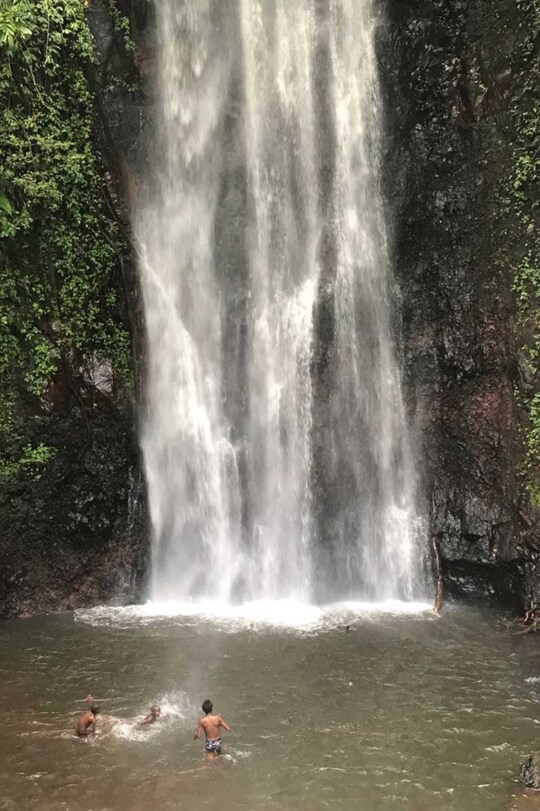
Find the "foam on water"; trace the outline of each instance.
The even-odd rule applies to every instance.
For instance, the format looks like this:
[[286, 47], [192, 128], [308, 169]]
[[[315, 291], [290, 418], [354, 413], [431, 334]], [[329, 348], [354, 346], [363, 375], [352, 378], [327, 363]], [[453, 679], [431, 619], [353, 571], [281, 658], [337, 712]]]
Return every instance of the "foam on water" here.
[[393, 600], [378, 602], [346, 601], [320, 606], [288, 600], [254, 601], [236, 605], [214, 601], [192, 602], [171, 602], [163, 603], [149, 602], [145, 604], [123, 607], [102, 606], [91, 609], [80, 609], [74, 612], [75, 620], [98, 626], [128, 627], [172, 620], [184, 625], [193, 625], [203, 623], [214, 624], [226, 630], [237, 630], [260, 627], [271, 627], [302, 631], [322, 631], [334, 628], [344, 623], [350, 624], [358, 620], [384, 615], [407, 615], [424, 613], [431, 609], [431, 604], [424, 602], [408, 602]]
[[[182, 690], [149, 699], [148, 703], [133, 717], [123, 718], [108, 716], [106, 734], [116, 738], [139, 742], [147, 741], [183, 721], [190, 721], [193, 717], [197, 710], [196, 706]], [[161, 716], [155, 723], [139, 727], [139, 723], [146, 714], [151, 703], [161, 706]]]
[[241, 760], [251, 757], [252, 753], [250, 751], [233, 748], [227, 745], [226, 748], [225, 754], [223, 755], [223, 759], [232, 763], [236, 763]]

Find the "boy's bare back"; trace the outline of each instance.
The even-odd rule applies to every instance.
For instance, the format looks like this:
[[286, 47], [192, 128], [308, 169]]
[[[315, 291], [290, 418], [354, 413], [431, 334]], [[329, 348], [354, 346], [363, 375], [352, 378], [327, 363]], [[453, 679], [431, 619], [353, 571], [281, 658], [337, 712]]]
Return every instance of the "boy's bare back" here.
[[213, 706], [211, 701], [208, 699], [203, 702], [202, 708], [206, 715], [199, 719], [196, 736], [194, 736], [197, 740], [204, 730], [206, 741], [205, 749], [209, 760], [222, 754], [221, 729], [222, 728], [229, 732], [230, 727], [221, 715], [213, 715]]
[[220, 729], [222, 726], [225, 730], [230, 731], [230, 727], [228, 725], [220, 715], [213, 715], [209, 714], [201, 718], [199, 722], [205, 733], [206, 739], [212, 741], [218, 739], [220, 736]]
[[97, 714], [90, 709], [81, 716], [76, 728], [76, 734], [80, 737], [86, 737], [90, 735], [95, 736], [96, 725], [97, 721], [96, 716]]

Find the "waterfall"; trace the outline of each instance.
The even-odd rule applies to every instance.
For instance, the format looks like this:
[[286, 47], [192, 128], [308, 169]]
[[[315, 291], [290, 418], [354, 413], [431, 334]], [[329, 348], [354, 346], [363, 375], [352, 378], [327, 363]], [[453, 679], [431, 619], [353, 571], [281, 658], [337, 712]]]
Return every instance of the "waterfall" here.
[[420, 581], [419, 521], [415, 507], [416, 479], [392, 330], [391, 272], [380, 186], [382, 120], [375, 48], [377, 21], [373, 0], [160, 0], [155, 3], [157, 34], [155, 137], [150, 170], [135, 216], [148, 348], [141, 438], [152, 519], [152, 597], [156, 600], [214, 599], [219, 600], [413, 597]]

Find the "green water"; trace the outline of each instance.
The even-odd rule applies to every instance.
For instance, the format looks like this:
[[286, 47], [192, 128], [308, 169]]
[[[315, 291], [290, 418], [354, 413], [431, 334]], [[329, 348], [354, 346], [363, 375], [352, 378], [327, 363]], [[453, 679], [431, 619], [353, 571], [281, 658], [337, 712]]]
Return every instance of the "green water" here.
[[[271, 628], [248, 622], [218, 623], [197, 618], [153, 618], [103, 612], [4, 622], [0, 627], [1, 662], [0, 809], [108, 810], [191, 809], [309, 811], [359, 808], [365, 811], [494, 811], [507, 809], [521, 757], [539, 745], [540, 653], [535, 637], [515, 637], [493, 615], [470, 609], [448, 610], [440, 621], [427, 614], [404, 616], [354, 614], [347, 618], [352, 630], [343, 630], [344, 617], [325, 619], [310, 629]], [[207, 766], [201, 743], [193, 741], [199, 705], [208, 696], [234, 729], [226, 738], [228, 756]], [[79, 741], [72, 732], [88, 691], [99, 699], [103, 712], [96, 740]], [[155, 701], [163, 706], [163, 719], [152, 728], [138, 730], [133, 723]]]

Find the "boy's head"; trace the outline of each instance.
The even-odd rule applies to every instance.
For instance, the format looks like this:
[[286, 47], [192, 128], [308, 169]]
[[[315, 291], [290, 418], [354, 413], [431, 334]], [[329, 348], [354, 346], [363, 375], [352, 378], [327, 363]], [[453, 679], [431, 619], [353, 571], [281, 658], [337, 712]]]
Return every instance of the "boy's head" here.
[[203, 712], [207, 715], [211, 713], [213, 709], [213, 705], [211, 701], [207, 699], [202, 703], [202, 708]]
[[100, 707], [92, 703], [92, 704], [90, 707], [90, 712], [94, 715], [96, 715], [100, 713]]
[[157, 705], [152, 705], [150, 709], [150, 713], [155, 717], [159, 717], [159, 716], [161, 712], [161, 708]]

